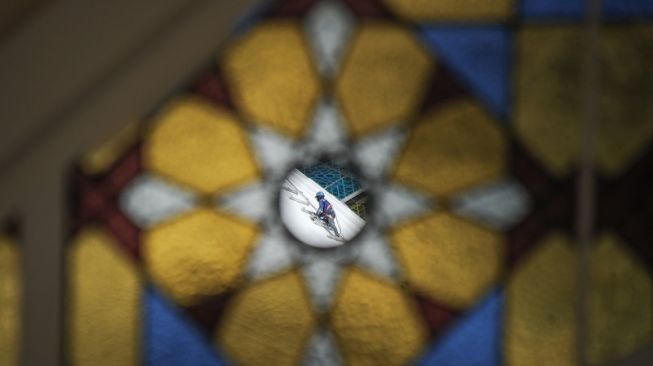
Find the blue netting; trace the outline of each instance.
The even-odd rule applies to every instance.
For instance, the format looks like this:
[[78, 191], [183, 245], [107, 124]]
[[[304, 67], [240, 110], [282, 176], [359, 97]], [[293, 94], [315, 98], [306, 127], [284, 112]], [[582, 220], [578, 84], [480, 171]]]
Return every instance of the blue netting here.
[[310, 178], [321, 186], [327, 191], [341, 200], [355, 192], [361, 189], [361, 185], [353, 175], [346, 169], [330, 163], [325, 162], [306, 168], [300, 169], [301, 172]]

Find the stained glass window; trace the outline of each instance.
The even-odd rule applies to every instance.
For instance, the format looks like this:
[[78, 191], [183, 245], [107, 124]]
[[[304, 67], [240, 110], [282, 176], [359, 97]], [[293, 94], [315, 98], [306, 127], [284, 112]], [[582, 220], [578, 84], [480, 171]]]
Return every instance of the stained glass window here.
[[[599, 51], [602, 83], [596, 149], [595, 239], [590, 251], [586, 347], [579, 347], [576, 223], [580, 140], [583, 7], [580, 1], [500, 0], [287, 0], [271, 2], [255, 12], [200, 74], [151, 113], [81, 159], [71, 179], [74, 193], [68, 261], [67, 358], [74, 365], [296, 365], [579, 365], [579, 348], [592, 365], [620, 359], [653, 340], [652, 230], [653, 140], [652, 108], [653, 73], [647, 63], [653, 53], [653, 1], [605, 1]], [[278, 201], [288, 172], [296, 168], [339, 199], [351, 198], [350, 210], [362, 210], [365, 227], [355, 239], [330, 248], [315, 248], [288, 234], [279, 218]], [[354, 182], [343, 166], [351, 167], [362, 179]]]

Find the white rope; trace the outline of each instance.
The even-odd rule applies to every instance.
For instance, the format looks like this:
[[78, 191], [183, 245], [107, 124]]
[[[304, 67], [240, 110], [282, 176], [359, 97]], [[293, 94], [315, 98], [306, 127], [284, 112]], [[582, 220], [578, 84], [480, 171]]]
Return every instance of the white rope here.
[[317, 206], [316, 208], [311, 202], [309, 198], [290, 181], [287, 179], [286, 178], [285, 182], [289, 183], [306, 201], [313, 209], [317, 210]]
[[334, 221], [336, 221], [336, 222], [340, 236], [344, 239], [344, 235], [341, 228], [339, 221], [339, 219], [335, 218], [334, 217]]

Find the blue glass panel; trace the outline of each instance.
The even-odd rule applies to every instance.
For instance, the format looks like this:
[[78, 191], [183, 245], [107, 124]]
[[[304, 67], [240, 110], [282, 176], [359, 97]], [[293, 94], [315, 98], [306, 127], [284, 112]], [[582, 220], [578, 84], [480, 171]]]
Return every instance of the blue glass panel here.
[[563, 18], [572, 18], [576, 19], [581, 17], [584, 12], [584, 0], [522, 0], [522, 15], [528, 19], [539, 19], [554, 18], [558, 19]]
[[511, 54], [511, 33], [501, 26], [475, 26], [473, 27], [428, 27], [423, 30], [424, 39], [435, 54], [436, 59], [446, 65], [447, 69], [454, 73], [470, 92], [478, 98], [499, 118], [506, 119], [509, 108], [508, 96], [509, 84], [509, 62]]
[[[569, 18], [572, 19], [580, 19], [583, 15], [585, 11], [585, 2], [582, 0], [522, 0], [522, 14], [524, 18], [532, 20], [561, 19]], [[653, 0], [603, 0], [603, 7], [604, 17], [609, 20], [611, 19], [634, 18], [649, 17], [653, 16]]]
[[144, 343], [143, 341], [145, 364], [155, 366], [180, 366], [184, 365], [207, 366], [219, 366], [228, 364], [215, 352], [214, 347], [202, 333], [185, 319], [183, 314], [153, 289], [148, 289], [144, 303], [145, 318]]
[[653, 14], [653, 0], [603, 0], [604, 10], [605, 16], [609, 18], [643, 17], [651, 17]]
[[503, 302], [503, 293], [499, 291], [494, 291], [473, 309], [436, 343], [432, 347], [418, 364], [424, 366], [497, 366], [501, 365], [501, 326]]

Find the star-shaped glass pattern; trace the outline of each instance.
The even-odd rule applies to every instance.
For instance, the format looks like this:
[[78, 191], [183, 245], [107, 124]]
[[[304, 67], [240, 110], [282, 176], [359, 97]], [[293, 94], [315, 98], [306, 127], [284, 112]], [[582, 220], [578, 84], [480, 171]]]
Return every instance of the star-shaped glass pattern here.
[[[72, 236], [69, 252], [68, 357], [73, 364], [340, 365], [469, 364], [576, 364], [577, 328], [575, 317], [577, 258], [573, 245], [577, 160], [575, 104], [560, 101], [558, 92], [571, 93], [561, 82], [575, 82], [579, 32], [579, 8], [557, 2], [527, 1], [287, 0], [270, 2], [236, 32], [203, 72], [140, 123], [130, 125], [103, 146], [83, 157], [74, 174]], [[609, 123], [599, 133], [599, 188], [596, 243], [591, 251], [593, 288], [587, 358], [596, 364], [618, 358], [645, 344], [653, 332], [653, 292], [644, 218], [653, 206], [643, 201], [627, 221], [615, 216], [651, 178], [650, 129], [638, 115], [626, 129], [612, 123], [623, 111], [624, 74], [613, 66], [608, 72], [615, 87], [604, 106]], [[322, 249], [307, 245], [289, 233], [280, 216], [279, 196], [296, 189], [286, 183], [294, 168], [321, 165], [347, 166], [358, 173], [368, 201], [363, 231], [345, 243]], [[645, 24], [609, 26], [602, 57], [611, 62], [617, 54], [645, 49], [653, 44]], [[621, 20], [636, 11], [606, 0], [606, 11]], [[627, 70], [638, 79], [648, 80], [647, 68], [636, 65]], [[620, 149], [614, 139], [632, 139], [638, 143]], [[633, 336], [616, 342], [610, 334], [627, 332]], [[630, 300], [621, 303], [605, 300], [616, 296]], [[616, 41], [632, 39], [627, 47]], [[644, 6], [638, 15], [652, 13]]]

